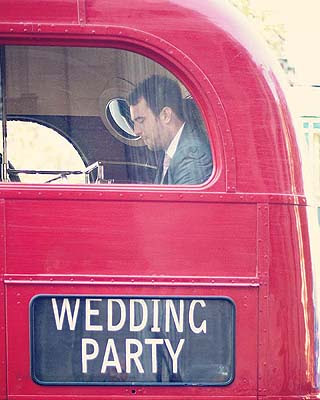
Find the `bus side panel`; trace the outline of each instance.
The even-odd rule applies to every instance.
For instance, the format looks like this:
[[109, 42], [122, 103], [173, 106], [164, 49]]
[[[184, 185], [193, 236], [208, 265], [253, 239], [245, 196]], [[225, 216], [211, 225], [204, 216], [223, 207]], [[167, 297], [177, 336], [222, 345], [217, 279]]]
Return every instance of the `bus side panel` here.
[[271, 253], [272, 259], [270, 267], [269, 324], [269, 349], [273, 349], [269, 353], [269, 387], [270, 395], [304, 395], [312, 393], [314, 386], [315, 373], [314, 344], [314, 320], [312, 294], [312, 278], [307, 227], [306, 210], [305, 206], [273, 205], [270, 208], [270, 219]]
[[[257, 210], [255, 204], [228, 204], [194, 201], [101, 201], [7, 200], [6, 210], [8, 223], [7, 260], [9, 274], [18, 274], [22, 271], [26, 274], [72, 274], [156, 276], [191, 276], [256, 277]], [[194, 196], [197, 201], [200, 196]]]
[[15, 6], [13, 8], [10, 0], [1, 0], [1, 20], [8, 22], [22, 22], [29, 23], [33, 22], [40, 23], [51, 23], [59, 21], [59, 23], [69, 23], [73, 24], [78, 22], [77, 0], [69, 0], [58, 5], [52, 1], [43, 0], [21, 1], [15, 2]]
[[5, 305], [4, 282], [5, 256], [5, 241], [4, 237], [5, 229], [4, 201], [0, 199], [0, 399], [6, 399], [6, 389], [7, 385], [6, 378], [6, 330], [5, 309]]
[[[29, 305], [32, 297], [41, 294], [116, 296], [228, 296], [234, 301], [236, 310], [236, 334], [235, 379], [232, 384], [220, 387], [138, 387], [137, 392], [153, 398], [157, 395], [167, 396], [171, 399], [201, 396], [257, 396], [258, 279], [256, 274], [257, 262], [257, 204], [218, 203], [199, 201], [112, 200], [112, 194], [104, 193], [110, 200], [90, 201], [80, 200], [7, 200], [6, 206], [7, 230], [7, 273], [8, 297], [7, 301], [8, 323], [8, 362], [9, 366], [8, 389], [10, 396], [37, 395], [44, 399], [46, 394], [58, 396], [80, 393], [88, 399], [95, 395], [103, 397], [119, 395], [123, 399], [133, 395], [128, 387], [101, 387], [39, 386], [31, 380], [29, 341], [25, 340], [29, 334]], [[26, 357], [14, 357], [17, 353]]]

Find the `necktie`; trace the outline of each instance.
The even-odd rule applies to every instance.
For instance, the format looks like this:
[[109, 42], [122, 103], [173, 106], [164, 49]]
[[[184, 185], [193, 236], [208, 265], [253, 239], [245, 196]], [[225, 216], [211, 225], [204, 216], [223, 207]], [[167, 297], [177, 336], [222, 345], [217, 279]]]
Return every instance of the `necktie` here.
[[162, 184], [164, 180], [166, 174], [170, 164], [171, 158], [166, 152], [165, 155], [163, 162], [163, 169], [161, 181], [160, 183]]

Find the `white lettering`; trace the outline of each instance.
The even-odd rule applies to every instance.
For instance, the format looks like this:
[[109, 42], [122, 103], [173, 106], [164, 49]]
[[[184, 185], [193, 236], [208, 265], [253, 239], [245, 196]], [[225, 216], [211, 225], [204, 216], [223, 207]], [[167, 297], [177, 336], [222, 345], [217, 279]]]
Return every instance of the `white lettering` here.
[[[87, 338], [89, 339], [83, 338], [82, 341], [82, 373], [87, 373], [87, 361], [95, 359], [98, 355], [99, 351], [99, 346], [97, 342], [93, 339]], [[88, 345], [94, 346], [93, 347], [93, 351], [90, 353], [88, 353]]]
[[80, 303], [80, 299], [76, 299], [74, 310], [72, 315], [72, 313], [70, 304], [69, 299], [63, 299], [60, 315], [59, 316], [59, 312], [56, 299], [52, 297], [52, 304], [55, 320], [57, 330], [62, 330], [64, 321], [65, 313], [67, 313], [67, 317], [69, 325], [69, 329], [71, 330], [75, 330]]
[[[108, 299], [108, 331], [118, 331], [122, 329], [125, 323], [126, 319], [126, 311], [124, 302], [120, 299]], [[118, 323], [119, 324], [113, 325], [113, 305], [114, 303], [118, 304], [120, 308], [120, 318], [120, 319]], [[119, 313], [115, 313], [118, 315]]]
[[[108, 339], [105, 351], [105, 353], [101, 370], [101, 373], [105, 373], [108, 366], [109, 367], [115, 367], [118, 373], [121, 373], [122, 371], [119, 359], [114, 341], [114, 339]], [[109, 360], [110, 352], [112, 353], [113, 360]]]
[[[127, 373], [131, 373], [131, 361], [132, 359], [135, 363], [138, 370], [140, 374], [144, 373], [144, 370], [141, 363], [139, 359], [142, 353], [142, 345], [140, 341], [136, 339], [126, 339], [126, 371]], [[137, 351], [135, 352], [131, 352], [131, 345], [135, 345], [137, 347]]]
[[173, 373], [177, 373], [178, 359], [180, 353], [184, 344], [185, 340], [186, 339], [180, 339], [179, 343], [177, 347], [176, 352], [174, 352], [169, 339], [166, 339], [164, 340], [169, 353], [172, 359], [173, 365]]
[[177, 332], [183, 332], [183, 326], [184, 306], [184, 301], [182, 300], [179, 301], [180, 306], [179, 313], [179, 318], [178, 316], [174, 304], [172, 300], [166, 300], [166, 315], [165, 330], [166, 332], [170, 332], [170, 314], [171, 314], [175, 325], [177, 330]]
[[159, 307], [160, 299], [154, 299], [152, 300], [153, 304], [153, 325], [151, 329], [152, 332], [160, 332], [159, 321]]
[[91, 302], [100, 302], [103, 300], [101, 299], [86, 299], [86, 308], [85, 327], [86, 331], [102, 331], [103, 329], [102, 325], [91, 325], [91, 323], [90, 319], [91, 315], [95, 315], [98, 316], [99, 314], [99, 310], [97, 309], [91, 309]]
[[206, 320], [203, 320], [200, 326], [201, 327], [196, 327], [194, 321], [194, 312], [195, 306], [198, 302], [202, 308], [206, 307], [206, 304], [204, 300], [193, 300], [190, 305], [189, 314], [189, 324], [192, 331], [197, 334], [202, 332], [206, 334], [207, 328]]
[[[146, 302], [143, 300], [131, 299], [130, 302], [130, 330], [131, 332], [135, 332], [140, 331], [144, 329], [147, 323], [147, 320], [148, 314]], [[135, 325], [135, 313], [136, 309], [135, 305], [140, 305], [142, 310], [142, 314], [141, 323], [137, 325]]]
[[145, 344], [149, 344], [151, 345], [152, 357], [152, 373], [157, 373], [157, 345], [162, 345], [164, 341], [163, 339], [145, 339]]

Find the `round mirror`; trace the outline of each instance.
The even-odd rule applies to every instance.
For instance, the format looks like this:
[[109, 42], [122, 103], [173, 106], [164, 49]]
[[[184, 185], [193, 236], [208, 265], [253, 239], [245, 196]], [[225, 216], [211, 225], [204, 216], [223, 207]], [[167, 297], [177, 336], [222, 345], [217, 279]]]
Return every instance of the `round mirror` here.
[[128, 104], [126, 100], [121, 98], [114, 98], [109, 101], [106, 106], [105, 111], [105, 116], [106, 118], [113, 128], [119, 134], [126, 139], [133, 140], [139, 140], [141, 136], [137, 136], [134, 132], [134, 125], [131, 119], [130, 114], [130, 109]]

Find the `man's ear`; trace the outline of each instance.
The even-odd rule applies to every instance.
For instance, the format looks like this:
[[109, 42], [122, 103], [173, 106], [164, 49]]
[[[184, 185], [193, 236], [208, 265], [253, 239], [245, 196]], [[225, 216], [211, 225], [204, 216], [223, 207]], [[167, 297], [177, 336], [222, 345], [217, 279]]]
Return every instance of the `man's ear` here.
[[167, 106], [163, 108], [160, 113], [160, 118], [163, 123], [169, 123], [171, 121], [172, 117], [172, 109], [169, 107]]

